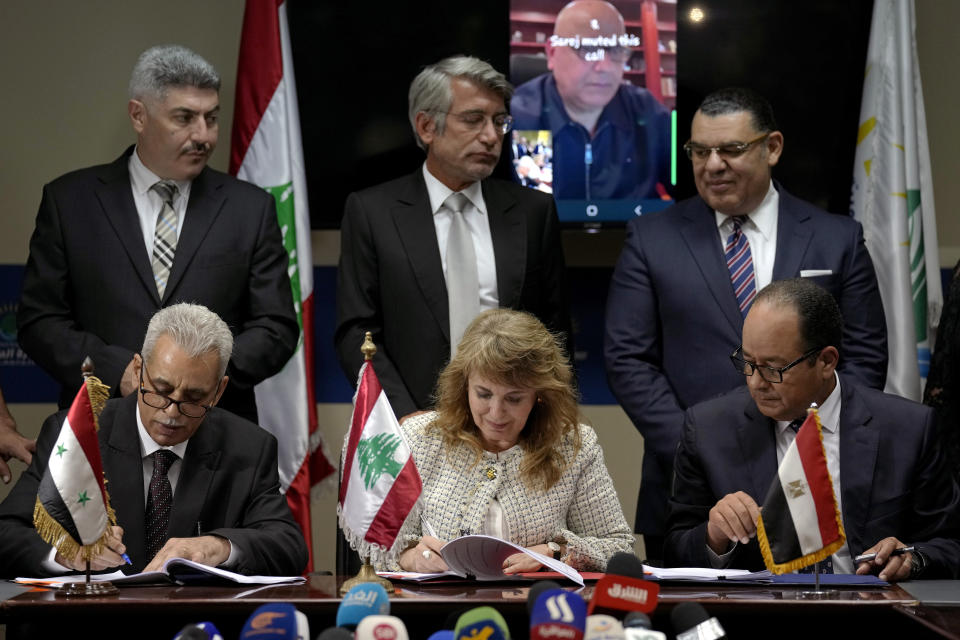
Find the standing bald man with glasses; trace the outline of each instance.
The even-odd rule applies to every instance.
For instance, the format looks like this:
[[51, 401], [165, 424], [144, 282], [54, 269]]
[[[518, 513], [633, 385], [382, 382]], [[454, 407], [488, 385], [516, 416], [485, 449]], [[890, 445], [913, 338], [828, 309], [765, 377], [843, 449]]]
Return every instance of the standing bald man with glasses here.
[[527, 311], [537, 316], [549, 328], [569, 337], [570, 325], [566, 299], [565, 268], [555, 204], [550, 196], [510, 182], [489, 178], [500, 158], [503, 138], [513, 125], [507, 108], [513, 89], [504, 76], [487, 63], [472, 57], [454, 56], [428, 66], [411, 82], [408, 114], [418, 144], [426, 153], [425, 163], [412, 174], [349, 195], [342, 224], [337, 300], [338, 323], [334, 340], [341, 366], [353, 385], [364, 358], [359, 349], [366, 331], [370, 331], [378, 348], [374, 361], [378, 376], [398, 417], [430, 407], [437, 376], [452, 355], [466, 326], [482, 310], [501, 307]]
[[628, 224], [626, 241], [611, 282], [607, 306], [605, 349], [607, 375], [612, 391], [644, 438], [643, 470], [635, 530], [644, 535], [648, 557], [659, 561], [665, 528], [668, 490], [685, 408], [743, 384], [743, 377], [732, 370], [726, 357], [739, 345], [743, 321], [758, 291], [772, 281], [795, 277], [809, 278], [830, 292], [839, 304], [844, 322], [838, 369], [867, 386], [883, 389], [887, 366], [886, 324], [874, 268], [864, 243], [861, 225], [846, 215], [834, 215], [790, 195], [771, 175], [784, 149], [784, 136], [777, 128], [771, 105], [761, 96], [744, 88], [722, 89], [706, 97], [693, 117], [690, 140], [685, 145], [699, 195], [660, 212], [635, 218]]

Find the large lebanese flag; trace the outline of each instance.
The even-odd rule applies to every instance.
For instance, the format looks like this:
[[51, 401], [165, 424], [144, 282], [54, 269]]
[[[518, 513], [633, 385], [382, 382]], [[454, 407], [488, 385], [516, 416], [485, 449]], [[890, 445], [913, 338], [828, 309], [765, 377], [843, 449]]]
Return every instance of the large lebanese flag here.
[[310, 523], [310, 488], [335, 471], [325, 454], [317, 425], [313, 378], [312, 320], [313, 314], [313, 288], [310, 225], [298, 110], [285, 1], [247, 0], [240, 48], [231, 149], [230, 172], [239, 178], [263, 187], [275, 197], [279, 224], [289, 259], [292, 299], [301, 328], [301, 337], [296, 351], [281, 372], [257, 385], [255, 389], [260, 425], [277, 437], [279, 448], [279, 477], [293, 514], [302, 529], [311, 553], [308, 568], [313, 566]]
[[845, 544], [845, 536], [822, 441], [821, 425], [816, 409], [810, 409], [807, 417], [785, 455], [765, 499], [757, 525], [759, 543], [766, 567], [773, 573], [781, 574], [797, 570], [829, 557]]
[[354, 403], [352, 422], [345, 449], [338, 506], [339, 524], [350, 545], [366, 560], [375, 565], [394, 559], [398, 553], [398, 534], [422, 492], [422, 482], [411, 453], [388, 399], [375, 373], [372, 361], [367, 361], [361, 368]]

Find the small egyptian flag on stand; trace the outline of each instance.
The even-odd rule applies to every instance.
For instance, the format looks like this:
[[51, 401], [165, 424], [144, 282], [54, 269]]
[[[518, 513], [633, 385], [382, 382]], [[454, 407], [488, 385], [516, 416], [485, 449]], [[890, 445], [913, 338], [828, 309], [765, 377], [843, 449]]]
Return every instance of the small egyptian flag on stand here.
[[822, 441], [821, 425], [816, 408], [811, 408], [794, 441], [786, 452], [764, 502], [757, 525], [759, 543], [767, 569], [776, 574], [792, 572], [829, 557], [845, 544], [845, 536]]
[[360, 370], [350, 432], [345, 450], [338, 507], [339, 524], [350, 545], [364, 558], [375, 564], [385, 563], [398, 555], [398, 535], [404, 523], [416, 504], [422, 491], [422, 482], [411, 453], [388, 399], [374, 371], [372, 357], [376, 350], [368, 332], [362, 349], [367, 359]]
[[102, 552], [105, 544], [108, 525], [115, 525], [116, 520], [106, 492], [97, 433], [99, 415], [109, 395], [109, 388], [94, 376], [88, 376], [78, 392], [62, 425], [46, 469], [40, 483], [34, 511], [34, 526], [40, 537], [65, 557], [74, 558], [79, 554], [88, 561]]

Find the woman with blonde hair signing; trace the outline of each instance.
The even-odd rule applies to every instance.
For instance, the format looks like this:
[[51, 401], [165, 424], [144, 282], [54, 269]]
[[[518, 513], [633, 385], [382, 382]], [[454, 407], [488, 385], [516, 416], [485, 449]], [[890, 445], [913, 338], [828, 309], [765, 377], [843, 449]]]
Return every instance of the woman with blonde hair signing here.
[[[424, 484], [417, 517], [410, 517], [401, 535], [409, 546], [398, 558], [401, 570], [434, 573], [448, 569], [438, 552], [445, 542], [466, 534], [486, 534], [505, 539], [537, 552], [563, 560], [578, 570], [603, 570], [614, 552], [633, 552], [634, 536], [627, 524], [593, 428], [580, 423], [572, 369], [556, 338], [530, 313], [497, 308], [481, 313], [467, 329], [455, 355], [438, 379], [435, 410], [410, 417], [402, 425]], [[541, 565], [525, 554], [515, 554], [504, 562], [504, 573], [537, 571]]]

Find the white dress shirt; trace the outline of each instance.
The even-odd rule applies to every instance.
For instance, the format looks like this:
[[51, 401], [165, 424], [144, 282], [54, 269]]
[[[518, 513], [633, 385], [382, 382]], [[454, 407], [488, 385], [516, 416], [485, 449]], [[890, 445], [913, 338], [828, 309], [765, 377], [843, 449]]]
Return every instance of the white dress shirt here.
[[[158, 217], [163, 205], [163, 201], [159, 195], [150, 188], [161, 179], [144, 165], [135, 148], [128, 162], [128, 168], [133, 196], [148, 256], [152, 256], [155, 239], [155, 230]], [[173, 203], [173, 207], [177, 215], [177, 238], [181, 235], [191, 188], [191, 181], [175, 181], [178, 187], [178, 194]]]
[[[753, 263], [756, 289], [757, 293], [772, 281], [772, 275], [776, 254], [779, 201], [779, 196], [771, 180], [767, 193], [758, 208], [745, 216], [740, 216], [742, 220], [741, 228], [749, 243]], [[725, 250], [727, 241], [733, 230], [733, 217], [714, 211], [721, 244], [721, 251]]]
[[[477, 259], [480, 302], [480, 311], [499, 307], [496, 266], [488, 215], [480, 182], [474, 182], [460, 192], [470, 201], [461, 213], [471, 232]], [[437, 237], [445, 280], [447, 275], [446, 252], [452, 213], [442, 206], [448, 196], [454, 192], [432, 175], [424, 164], [422, 169], [427, 189]]]

